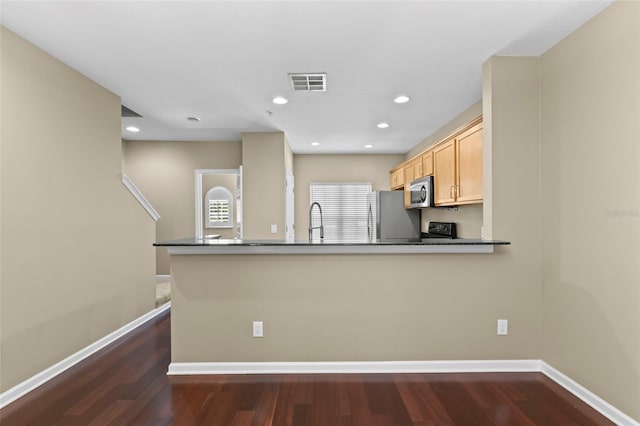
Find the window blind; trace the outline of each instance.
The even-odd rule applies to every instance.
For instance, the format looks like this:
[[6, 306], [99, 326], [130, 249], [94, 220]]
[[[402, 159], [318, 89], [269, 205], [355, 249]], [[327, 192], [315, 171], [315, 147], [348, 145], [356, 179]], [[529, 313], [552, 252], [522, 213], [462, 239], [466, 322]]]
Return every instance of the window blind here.
[[[363, 240], [367, 238], [368, 201], [372, 188], [371, 183], [310, 183], [310, 195], [311, 203], [318, 202], [322, 208], [324, 224], [324, 240]], [[318, 209], [314, 208], [312, 215], [312, 222], [314, 227], [320, 225], [320, 215]], [[319, 238], [320, 232], [317, 228], [313, 233], [313, 238]]]

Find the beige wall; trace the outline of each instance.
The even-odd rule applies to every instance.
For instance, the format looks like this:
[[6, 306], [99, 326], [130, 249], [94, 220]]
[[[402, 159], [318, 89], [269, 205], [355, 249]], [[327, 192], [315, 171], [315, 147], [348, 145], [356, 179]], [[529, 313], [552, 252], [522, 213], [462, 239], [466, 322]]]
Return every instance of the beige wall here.
[[5, 391], [67, 357], [155, 307], [153, 242], [155, 222], [128, 192], [121, 181], [120, 99], [116, 96], [4, 28], [1, 28], [1, 145], [2, 205], [0, 343], [0, 392]]
[[543, 232], [544, 360], [640, 422], [640, 2], [616, 2], [545, 54], [541, 61], [542, 85], [542, 199]]
[[485, 62], [483, 72], [483, 119], [483, 223], [486, 237], [500, 239], [505, 235], [517, 246], [524, 245], [521, 260], [529, 268], [539, 270], [541, 237], [540, 210], [540, 167], [539, 142], [540, 138], [539, 59], [528, 57], [493, 57]]
[[472, 120], [482, 114], [483, 103], [482, 99], [472, 105], [460, 114], [454, 118], [423, 140], [406, 154], [405, 159], [409, 159], [427, 149], [434, 144], [442, 140], [451, 134], [456, 130]]
[[[126, 173], [159, 213], [161, 217], [157, 223], [155, 241], [164, 241], [193, 236], [195, 235], [195, 204], [194, 169], [237, 169], [242, 163], [242, 147], [239, 141], [204, 142], [200, 141], [124, 141], [124, 160]], [[157, 274], [165, 275], [170, 273], [169, 257], [165, 248], [156, 249]]]
[[[243, 183], [243, 238], [248, 239], [285, 239], [285, 176], [287, 164], [291, 164], [292, 159], [284, 133], [280, 132], [272, 133], [244, 133], [242, 143]], [[271, 224], [277, 225], [277, 233], [271, 233]]]
[[[172, 362], [345, 361], [517, 359], [539, 358], [539, 303], [540, 285], [532, 283], [512, 265], [510, 249], [498, 249], [497, 253], [473, 255], [210, 255], [178, 255], [172, 257], [172, 270], [175, 283], [172, 289]], [[510, 336], [496, 336], [496, 318], [510, 319]], [[254, 319], [264, 321], [265, 338], [251, 338], [251, 323]], [[417, 270], [429, 272], [420, 279], [415, 279]]]
[[310, 183], [315, 182], [372, 182], [372, 190], [389, 190], [390, 179], [389, 172], [392, 168], [404, 161], [404, 155], [295, 155], [294, 173], [295, 181], [295, 217], [296, 239], [308, 239], [308, 212], [310, 204]]

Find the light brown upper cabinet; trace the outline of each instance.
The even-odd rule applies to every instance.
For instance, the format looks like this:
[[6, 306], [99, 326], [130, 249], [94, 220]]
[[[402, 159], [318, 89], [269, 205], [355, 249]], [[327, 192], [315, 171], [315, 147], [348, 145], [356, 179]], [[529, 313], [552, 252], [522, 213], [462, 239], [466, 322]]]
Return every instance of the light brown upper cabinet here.
[[423, 170], [423, 176], [428, 176], [433, 175], [433, 152], [430, 151], [422, 155], [422, 161], [423, 167], [422, 172]]
[[466, 130], [455, 137], [435, 147], [433, 151], [434, 175], [434, 198], [436, 206], [481, 203], [483, 198], [482, 187], [482, 122]]
[[456, 184], [456, 148], [455, 139], [451, 139], [437, 146], [433, 152], [434, 174], [434, 205], [440, 205], [453, 204], [456, 200], [454, 193], [454, 189]]
[[458, 184], [456, 192], [457, 203], [473, 203], [482, 202], [483, 198], [483, 166], [482, 161], [483, 157], [482, 140], [482, 124], [478, 124], [460, 135], [457, 139], [457, 162]]
[[423, 171], [423, 166], [422, 157], [418, 157], [412, 161], [413, 169], [413, 180], [416, 180], [421, 178], [424, 176]]
[[395, 189], [399, 189], [403, 188], [404, 184], [404, 170], [401, 166], [400, 168], [392, 170], [390, 173], [390, 189], [394, 190]]
[[483, 127], [482, 116], [478, 116], [453, 132], [448, 136], [419, 154], [392, 169], [390, 173], [391, 183], [391, 189], [405, 189], [405, 206], [410, 206], [410, 183], [425, 176], [434, 175], [434, 205], [441, 206], [483, 203], [482, 180], [482, 131]]
[[405, 207], [410, 208], [410, 195], [411, 197], [410, 189], [410, 185], [414, 178], [414, 169], [413, 164], [414, 163], [410, 162], [404, 165], [404, 203]]

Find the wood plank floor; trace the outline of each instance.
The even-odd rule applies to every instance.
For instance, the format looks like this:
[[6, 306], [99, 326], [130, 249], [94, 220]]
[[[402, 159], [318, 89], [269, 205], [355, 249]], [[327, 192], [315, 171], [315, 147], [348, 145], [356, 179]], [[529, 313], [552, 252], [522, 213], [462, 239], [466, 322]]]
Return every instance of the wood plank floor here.
[[21, 425], [66, 426], [83, 425], [302, 425], [364, 425], [368, 426], [397, 425], [522, 425], [563, 426], [608, 425], [613, 424], [540, 373], [406, 374], [256, 375], [184, 376], [167, 377], [166, 373], [170, 358], [170, 315], [168, 311], [34, 391], [0, 411], [0, 424], [4, 426]]

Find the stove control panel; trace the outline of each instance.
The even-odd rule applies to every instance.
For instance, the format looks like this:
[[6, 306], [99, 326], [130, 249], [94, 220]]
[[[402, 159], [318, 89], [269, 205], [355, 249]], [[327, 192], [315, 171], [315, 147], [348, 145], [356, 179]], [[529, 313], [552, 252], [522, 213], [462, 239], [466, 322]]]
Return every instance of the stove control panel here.
[[457, 238], [456, 231], [456, 224], [452, 222], [430, 222], [428, 228], [429, 234], [440, 235], [444, 237]]

